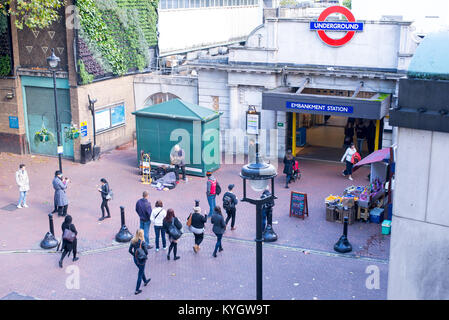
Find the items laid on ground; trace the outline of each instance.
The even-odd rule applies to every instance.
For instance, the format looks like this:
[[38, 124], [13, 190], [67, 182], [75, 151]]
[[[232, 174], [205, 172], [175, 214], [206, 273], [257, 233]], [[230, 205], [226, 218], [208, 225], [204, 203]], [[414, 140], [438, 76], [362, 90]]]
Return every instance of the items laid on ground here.
[[[379, 179], [375, 179], [373, 182], [366, 186], [350, 186], [344, 190], [343, 196], [330, 195], [325, 199], [326, 209], [326, 219], [327, 221], [343, 223], [344, 217], [348, 217], [349, 224], [353, 224], [357, 220], [369, 221], [375, 223], [382, 223], [384, 215], [384, 206], [385, 194], [384, 185]], [[385, 220], [385, 227], [383, 223], [382, 234], [389, 234], [391, 227], [391, 220]]]
[[176, 177], [173, 168], [165, 167], [166, 166], [162, 166], [160, 167], [151, 169], [151, 177], [152, 181], [151, 186], [155, 188], [160, 191], [163, 190], [165, 191], [173, 189], [176, 187]]

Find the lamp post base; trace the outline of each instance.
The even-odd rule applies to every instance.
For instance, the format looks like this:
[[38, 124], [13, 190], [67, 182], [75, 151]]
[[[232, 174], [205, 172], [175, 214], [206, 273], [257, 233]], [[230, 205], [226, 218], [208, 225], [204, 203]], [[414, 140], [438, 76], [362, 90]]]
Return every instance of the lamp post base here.
[[335, 245], [334, 246], [334, 250], [340, 253], [346, 253], [352, 251], [352, 246], [345, 235], [342, 235]]
[[274, 231], [271, 225], [267, 225], [265, 230], [263, 234], [264, 243], [265, 242], [273, 242], [277, 241], [278, 237], [277, 235]]

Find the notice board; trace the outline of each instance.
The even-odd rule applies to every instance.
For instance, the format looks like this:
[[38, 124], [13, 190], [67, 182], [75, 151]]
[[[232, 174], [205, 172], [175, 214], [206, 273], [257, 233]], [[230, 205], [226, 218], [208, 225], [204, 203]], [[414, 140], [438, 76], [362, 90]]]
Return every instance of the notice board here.
[[300, 217], [303, 219], [306, 214], [308, 217], [308, 211], [307, 194], [293, 191], [291, 192], [290, 205], [290, 212], [289, 216]]

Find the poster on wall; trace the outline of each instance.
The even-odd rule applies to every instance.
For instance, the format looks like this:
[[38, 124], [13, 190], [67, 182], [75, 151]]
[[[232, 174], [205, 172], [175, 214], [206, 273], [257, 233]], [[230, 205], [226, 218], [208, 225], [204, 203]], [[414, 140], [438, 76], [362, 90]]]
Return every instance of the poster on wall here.
[[111, 108], [111, 127], [126, 123], [125, 122], [125, 108], [124, 104], [122, 104]]
[[96, 132], [102, 131], [110, 128], [111, 127], [110, 110], [111, 109], [103, 109], [105, 110], [96, 111], [95, 114], [95, 118]]

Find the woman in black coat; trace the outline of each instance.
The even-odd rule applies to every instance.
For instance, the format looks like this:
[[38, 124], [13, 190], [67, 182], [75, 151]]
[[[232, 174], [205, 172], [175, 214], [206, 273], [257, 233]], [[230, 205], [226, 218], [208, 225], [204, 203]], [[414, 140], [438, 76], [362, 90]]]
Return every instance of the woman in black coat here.
[[[138, 273], [138, 277], [136, 287], [135, 295], [141, 293], [140, 286], [143, 279], [145, 287], [150, 282], [151, 278], [146, 279], [145, 272], [145, 266], [147, 258], [148, 253], [147, 249], [147, 245], [144, 241], [144, 231], [141, 229], [137, 229], [135, 237], [131, 241], [129, 249], [129, 252], [133, 257], [134, 262], [139, 269]], [[144, 253], [144, 259], [138, 259], [138, 251], [141, 247]]]
[[197, 200], [196, 205], [193, 209], [195, 211], [191, 214], [192, 216], [191, 220], [190, 231], [194, 234], [195, 242], [195, 243], [193, 247], [194, 252], [197, 253], [200, 249], [200, 244], [202, 243], [204, 236], [204, 230], [205, 232], [204, 226], [207, 220], [207, 214], [202, 215], [201, 213], [201, 209], [199, 206], [199, 200], [198, 202]]
[[213, 228], [212, 230], [216, 236], [217, 240], [213, 254], [213, 257], [217, 257], [217, 249], [219, 252], [223, 251], [222, 245], [221, 240], [222, 242], [222, 237], [226, 229], [226, 224], [223, 216], [221, 212], [221, 208], [217, 205], [214, 209], [214, 213], [211, 218], [211, 223], [213, 224]]
[[289, 149], [283, 159], [284, 167], [283, 173], [286, 174], [286, 183], [285, 188], [289, 188], [288, 185], [289, 184], [292, 177], [293, 171], [294, 158], [290, 150]]
[[180, 221], [175, 217], [174, 210], [172, 209], [168, 209], [167, 214], [163, 221], [163, 228], [168, 235], [169, 235], [169, 239], [170, 243], [169, 250], [167, 256], [167, 260], [170, 260], [170, 255], [172, 248], [173, 250], [174, 256], [174, 260], [176, 260], [180, 259], [180, 256], [177, 256], [177, 245], [178, 239], [174, 239], [170, 233], [169, 230], [171, 225], [173, 224], [175, 228], [176, 228], [180, 231], [182, 229], [182, 225]]
[[[109, 198], [108, 200], [107, 197], [110, 191], [109, 185], [106, 179], [104, 178], [103, 178], [100, 180], [102, 184], [100, 189], [99, 187], [98, 191], [101, 193], [102, 201], [101, 205], [102, 217], [98, 219], [100, 221], [104, 220], [106, 218], [110, 218], [110, 211], [108, 205]], [[105, 217], [105, 208], [106, 210], [108, 215]]]
[[[72, 223], [72, 217], [69, 215], [67, 215], [62, 225], [62, 230], [63, 238], [62, 247], [61, 249], [62, 253], [61, 257], [59, 261], [59, 267], [62, 268], [63, 266], [63, 261], [64, 257], [72, 251], [73, 251], [73, 260], [74, 262], [80, 259], [76, 257], [77, 253], [77, 241], [76, 237], [78, 233], [75, 227]], [[65, 239], [64, 238], [64, 232], [67, 228], [68, 229], [74, 233], [75, 237], [73, 241], [71, 242]]]

